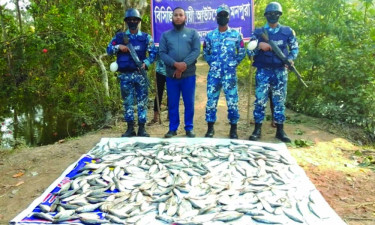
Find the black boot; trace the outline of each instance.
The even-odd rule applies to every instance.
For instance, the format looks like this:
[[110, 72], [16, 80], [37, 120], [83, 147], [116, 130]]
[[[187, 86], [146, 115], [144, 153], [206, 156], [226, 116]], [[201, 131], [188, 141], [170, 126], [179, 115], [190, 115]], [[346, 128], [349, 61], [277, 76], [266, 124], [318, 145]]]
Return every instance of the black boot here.
[[194, 138], [196, 135], [193, 130], [189, 131], [186, 131], [186, 135], [187, 137]]
[[261, 135], [261, 129], [262, 123], [255, 123], [255, 127], [253, 132], [251, 136], [250, 135], [249, 140], [256, 141], [260, 139]]
[[237, 130], [237, 124], [231, 124], [230, 132], [229, 137], [230, 135], [230, 139], [238, 139]]
[[206, 123], [208, 124], [208, 129], [205, 135], [205, 137], [209, 137], [212, 138], [215, 132], [214, 131], [214, 122], [210, 122]]
[[283, 142], [288, 143], [292, 142], [291, 141], [287, 136], [283, 129], [283, 124], [278, 124], [276, 123], [277, 130], [276, 133], [276, 138], [282, 141]]
[[137, 136], [147, 137], [151, 137], [150, 136], [145, 130], [145, 124], [143, 123], [139, 123], [138, 132]]
[[130, 121], [128, 122], [127, 123], [127, 129], [125, 133], [120, 136], [122, 137], [129, 137], [136, 136], [136, 133], [134, 129], [134, 121]]
[[177, 135], [177, 133], [178, 132], [174, 131], [169, 130], [165, 135], [164, 137], [166, 138], [170, 138]]

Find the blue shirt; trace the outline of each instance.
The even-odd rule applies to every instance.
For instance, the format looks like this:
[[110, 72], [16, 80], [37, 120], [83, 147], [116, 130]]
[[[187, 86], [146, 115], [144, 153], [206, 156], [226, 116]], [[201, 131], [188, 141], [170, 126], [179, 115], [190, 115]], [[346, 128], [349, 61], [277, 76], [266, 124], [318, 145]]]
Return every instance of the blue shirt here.
[[[295, 60], [297, 57], [299, 51], [299, 47], [298, 42], [295, 35], [295, 33], [293, 30], [293, 35], [288, 38], [287, 43], [289, 50], [288, 59], [291, 60]], [[273, 34], [277, 33], [280, 29], [281, 25], [279, 23], [275, 28], [271, 28], [267, 22], [266, 25], [264, 27], [269, 33]], [[255, 48], [257, 49], [251, 50], [247, 49], [247, 52], [248, 56], [254, 56], [258, 54], [259, 50], [259, 48]], [[259, 41], [255, 34], [253, 32], [249, 40], [257, 40]]]
[[[148, 67], [153, 63], [155, 59], [157, 54], [157, 50], [154, 44], [153, 38], [148, 33], [147, 38], [148, 45], [147, 52], [149, 53], [147, 58], [143, 61], [146, 65]], [[107, 53], [108, 55], [112, 55], [116, 54], [120, 51], [118, 42], [117, 44], [116, 41], [116, 36], [112, 38], [112, 39], [108, 45], [107, 48]], [[131, 34], [129, 30], [128, 31], [127, 29], [125, 33], [130, 37], [128, 38], [133, 39], [137, 38], [137, 36], [142, 36], [142, 33], [139, 29], [138, 32], [135, 34]]]
[[228, 27], [227, 31], [220, 32], [218, 28], [208, 33], [203, 44], [203, 54], [204, 58], [210, 66], [213, 61], [218, 62], [232, 66], [236, 66], [242, 61], [246, 54], [243, 41], [240, 33], [237, 31]]

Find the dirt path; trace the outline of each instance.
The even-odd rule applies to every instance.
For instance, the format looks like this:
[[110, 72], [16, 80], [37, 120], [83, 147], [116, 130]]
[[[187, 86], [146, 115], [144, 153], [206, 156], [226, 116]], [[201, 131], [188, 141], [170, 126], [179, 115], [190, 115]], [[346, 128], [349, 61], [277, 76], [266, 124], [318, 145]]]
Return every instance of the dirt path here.
[[[315, 142], [315, 146], [300, 148], [288, 147], [290, 152], [331, 206], [348, 224], [355, 225], [361, 224], [366, 225], [375, 224], [375, 175], [373, 171], [358, 167], [356, 159], [352, 157], [354, 152], [361, 149], [338, 135], [330, 133], [322, 120], [308, 117], [287, 110], [288, 123], [286, 125], [286, 133], [293, 139], [303, 139]], [[11, 154], [1, 154], [0, 163], [0, 224], [6, 224], [29, 205], [33, 200], [40, 196], [47, 187], [71, 164], [97, 144], [102, 137], [118, 137], [124, 130], [125, 124], [121, 121], [111, 129], [97, 131], [78, 138], [47, 146], [17, 150]], [[198, 137], [203, 137], [207, 128], [205, 120], [206, 88], [206, 77], [208, 68], [204, 62], [198, 62], [199, 70], [197, 80], [194, 129]], [[226, 103], [222, 92], [218, 107], [218, 119], [215, 125], [215, 138], [227, 138], [229, 134], [229, 124], [227, 118]], [[238, 134], [240, 139], [248, 139], [254, 126], [246, 123], [246, 114], [247, 98], [244, 93], [240, 93], [240, 112], [241, 118], [238, 125]], [[154, 137], [163, 137], [168, 130], [167, 113], [163, 110], [162, 117], [163, 123], [147, 127], [147, 131]], [[263, 127], [263, 134], [262, 141], [269, 142], [279, 142], [274, 138], [275, 129], [271, 127], [269, 121], [265, 121]], [[181, 114], [182, 123], [178, 131], [178, 136], [184, 136], [183, 123], [183, 115]], [[183, 106], [181, 102], [180, 109], [183, 113]], [[148, 118], [152, 118], [151, 111]]]

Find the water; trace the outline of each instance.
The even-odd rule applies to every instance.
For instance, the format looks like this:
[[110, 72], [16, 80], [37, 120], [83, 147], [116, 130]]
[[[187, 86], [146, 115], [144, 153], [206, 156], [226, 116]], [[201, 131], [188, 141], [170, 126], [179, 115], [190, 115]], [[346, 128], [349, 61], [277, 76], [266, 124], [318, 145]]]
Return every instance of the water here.
[[58, 113], [56, 109], [41, 104], [33, 106], [32, 102], [26, 101], [23, 103], [17, 105], [19, 109], [11, 108], [6, 115], [0, 115], [1, 128], [0, 131], [0, 149], [12, 149], [18, 146], [37, 146], [51, 144], [68, 137], [73, 137], [85, 133], [88, 129], [85, 123], [79, 123], [73, 120], [71, 115], [67, 113]]

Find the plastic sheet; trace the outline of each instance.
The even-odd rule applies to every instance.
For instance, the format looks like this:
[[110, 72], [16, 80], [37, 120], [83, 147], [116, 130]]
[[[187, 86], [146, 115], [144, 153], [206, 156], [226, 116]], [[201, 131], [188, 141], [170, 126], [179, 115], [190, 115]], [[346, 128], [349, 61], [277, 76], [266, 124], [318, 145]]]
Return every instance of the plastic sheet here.
[[[275, 144], [238, 140], [207, 138], [173, 138], [169, 139], [151, 138], [103, 138], [96, 146], [67, 168], [58, 179], [49, 186], [42, 195], [31, 203], [28, 208], [23, 211], [12, 220], [10, 224], [28, 225], [31, 224], [50, 224], [53, 222], [35, 218], [31, 215], [35, 212], [41, 212], [38, 205], [42, 203], [50, 206], [54, 201], [56, 197], [53, 193], [58, 192], [63, 184], [70, 181], [72, 177], [78, 174], [78, 170], [89, 163], [95, 163], [97, 153], [105, 154], [105, 151], [116, 146], [137, 143], [135, 142], [150, 143], [155, 143], [162, 142], [175, 143], [181, 146], [187, 146], [203, 144], [208, 145], [235, 145], [240, 144], [252, 145], [274, 149], [279, 154], [289, 161], [293, 174], [296, 174], [292, 181], [293, 190], [285, 192], [290, 201], [294, 203], [297, 198], [299, 200], [294, 213], [298, 213], [303, 216], [303, 222], [296, 222], [284, 215], [280, 215], [266, 214], [266, 217], [277, 221], [281, 224], [332, 224], [339, 225], [345, 223], [334, 211], [328, 204], [306, 175], [302, 168], [298, 166], [295, 160], [290, 154], [285, 144]], [[229, 224], [265, 224], [264, 222], [260, 222], [250, 218], [250, 216], [246, 215], [239, 219], [228, 223]], [[311, 199], [308, 197], [314, 196], [315, 209], [324, 214], [323, 220], [316, 216], [311, 208]], [[77, 219], [71, 221], [61, 222], [61, 224], [83, 224]], [[151, 224], [167, 224], [155, 219]], [[156, 215], [156, 211], [146, 215], [152, 218]], [[96, 213], [103, 218], [103, 213], [96, 209]], [[211, 224], [225, 224], [222, 222], [215, 222]]]

